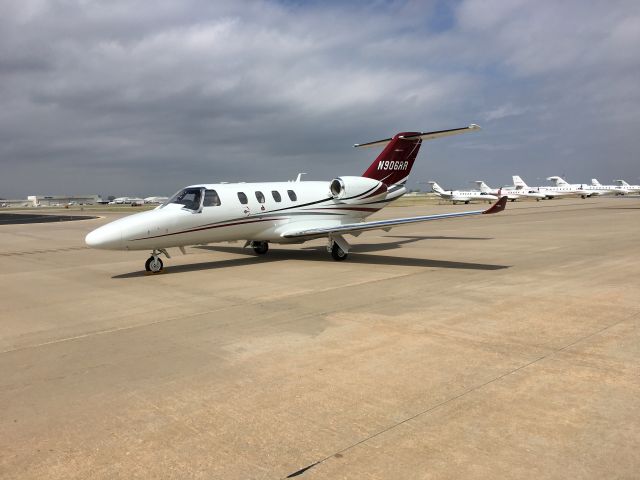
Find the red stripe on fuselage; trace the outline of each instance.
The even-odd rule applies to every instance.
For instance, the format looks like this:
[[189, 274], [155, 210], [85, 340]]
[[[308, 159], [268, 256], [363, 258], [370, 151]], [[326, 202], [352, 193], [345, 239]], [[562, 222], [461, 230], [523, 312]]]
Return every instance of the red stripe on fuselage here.
[[163, 237], [195, 232], [200, 231], [211, 229], [240, 225], [263, 222], [267, 221], [282, 220], [288, 219], [290, 217], [272, 217], [270, 218], [266, 218], [235, 222], [224, 224], [217, 224], [199, 227], [187, 230], [160, 235], [154, 236], [145, 237], [132, 240], [133, 241], [143, 240]]

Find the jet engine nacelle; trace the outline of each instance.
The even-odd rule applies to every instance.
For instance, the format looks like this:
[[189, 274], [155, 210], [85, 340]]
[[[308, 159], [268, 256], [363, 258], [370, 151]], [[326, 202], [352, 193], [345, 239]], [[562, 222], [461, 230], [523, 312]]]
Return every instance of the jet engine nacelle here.
[[334, 199], [349, 203], [357, 203], [362, 200], [367, 199], [367, 201], [375, 200], [382, 196], [386, 196], [387, 186], [383, 183], [374, 179], [365, 177], [349, 176], [338, 177], [331, 181], [330, 186], [331, 195]]

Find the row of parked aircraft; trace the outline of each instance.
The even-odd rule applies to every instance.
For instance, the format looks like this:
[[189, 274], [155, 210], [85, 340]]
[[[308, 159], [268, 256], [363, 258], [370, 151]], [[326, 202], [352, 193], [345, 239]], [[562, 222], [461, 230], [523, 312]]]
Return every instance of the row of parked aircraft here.
[[434, 181], [427, 182], [432, 186], [432, 191], [444, 199], [456, 203], [468, 203], [473, 200], [487, 201], [489, 202], [497, 200], [498, 196], [505, 196], [511, 201], [526, 198], [534, 198], [538, 201], [544, 199], [551, 199], [566, 196], [578, 196], [585, 198], [606, 195], [623, 195], [640, 193], [640, 185], [629, 185], [625, 180], [615, 180], [615, 184], [609, 185], [603, 185], [596, 179], [592, 179], [591, 184], [570, 184], [557, 175], [547, 178], [553, 185], [533, 187], [528, 186], [519, 176], [513, 175], [513, 185], [499, 188], [491, 188], [482, 180], [474, 181], [478, 186], [479, 190], [445, 190]]
[[168, 200], [168, 197], [153, 196], [144, 198], [135, 197], [119, 197], [112, 200], [107, 203], [110, 205], [132, 205], [155, 204], [161, 204]]

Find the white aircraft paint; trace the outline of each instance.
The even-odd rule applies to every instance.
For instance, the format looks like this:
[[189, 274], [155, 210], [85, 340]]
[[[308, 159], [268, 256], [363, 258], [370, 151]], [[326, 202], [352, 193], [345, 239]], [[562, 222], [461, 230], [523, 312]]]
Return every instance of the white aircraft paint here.
[[467, 204], [474, 200], [486, 201], [490, 202], [498, 199], [498, 196], [491, 193], [472, 190], [468, 191], [458, 190], [445, 190], [434, 181], [427, 182], [432, 186], [432, 191], [442, 198], [446, 200], [450, 201], [454, 204], [459, 203], [463, 203]]
[[387, 139], [355, 146], [385, 146], [384, 150], [361, 176], [342, 176], [330, 181], [301, 181], [301, 175], [293, 182], [199, 184], [184, 188], [156, 209], [131, 215], [102, 226], [87, 235], [85, 241], [90, 247], [115, 250], [151, 250], [151, 255], [145, 265], [146, 270], [155, 273], [163, 269], [160, 253], [169, 258], [167, 248], [204, 244], [227, 241], [244, 240], [259, 254], [266, 254], [269, 243], [299, 243], [323, 237], [328, 239], [328, 249], [336, 261], [345, 259], [351, 246], [342, 235], [349, 234], [356, 236], [367, 230], [381, 229], [387, 231], [393, 227], [411, 223], [438, 220], [498, 212], [504, 209], [507, 198], [503, 198], [487, 210], [482, 210], [365, 222], [367, 217], [406, 193], [405, 183], [418, 153], [422, 141], [477, 130], [477, 124], [469, 127], [432, 132], [404, 132]]
[[537, 192], [529, 191], [528, 187], [524, 189], [522, 185], [515, 186], [517, 185], [502, 187], [499, 189], [494, 189], [490, 187], [482, 180], [475, 181], [481, 192], [494, 195], [504, 195], [511, 201], [515, 201], [522, 198], [534, 198], [538, 201], [546, 197], [544, 194]]

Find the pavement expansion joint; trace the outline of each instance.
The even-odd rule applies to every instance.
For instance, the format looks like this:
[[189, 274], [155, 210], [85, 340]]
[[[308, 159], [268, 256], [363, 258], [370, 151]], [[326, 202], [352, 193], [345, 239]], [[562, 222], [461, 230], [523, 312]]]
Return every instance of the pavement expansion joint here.
[[536, 364], [542, 360], [561, 352], [576, 345], [581, 342], [600, 334], [614, 327], [623, 322], [634, 318], [640, 315], [640, 311], [629, 316], [625, 317], [577, 339], [570, 343], [541, 355], [530, 361], [480, 384], [471, 387], [462, 392], [424, 410], [393, 424], [358, 441], [346, 447], [300, 469], [286, 476], [285, 478], [291, 478], [299, 476], [314, 467], [323, 463], [336, 456], [340, 457], [346, 452], [373, 439], [391, 431], [398, 427], [407, 423], [415, 419], [430, 413], [444, 406], [469, 394], [479, 390], [506, 377]]

